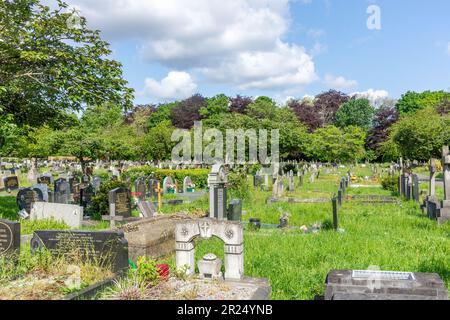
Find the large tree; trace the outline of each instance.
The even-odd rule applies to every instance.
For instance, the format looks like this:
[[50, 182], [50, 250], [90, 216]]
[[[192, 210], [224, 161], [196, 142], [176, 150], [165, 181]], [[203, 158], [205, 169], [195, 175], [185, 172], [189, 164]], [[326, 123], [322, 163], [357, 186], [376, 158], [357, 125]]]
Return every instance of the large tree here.
[[370, 103], [368, 99], [353, 99], [348, 102], [343, 104], [339, 109], [336, 114], [336, 126], [343, 128], [349, 126], [356, 126], [361, 128], [364, 130], [368, 130], [372, 123], [373, 118], [375, 111], [374, 107]]
[[125, 108], [131, 107], [134, 92], [127, 87], [127, 83], [122, 77], [121, 63], [107, 58], [111, 52], [108, 43], [100, 39], [100, 32], [87, 29], [85, 18], [80, 18], [79, 23], [70, 23], [77, 20], [75, 13], [68, 11], [68, 5], [58, 0], [55, 11], [41, 4], [39, 0], [9, 0], [0, 2], [0, 105], [2, 112], [13, 115], [12, 122], [21, 125], [39, 126], [46, 124], [56, 127], [64, 127], [67, 113], [80, 111], [85, 105], [98, 105], [107, 102], [112, 102]]
[[389, 134], [389, 130], [393, 124], [397, 122], [399, 118], [399, 114], [395, 107], [389, 106], [381, 106], [376, 112], [373, 123], [373, 127], [369, 131], [367, 136], [366, 145], [368, 149], [375, 151], [376, 154], [379, 155], [380, 148], [383, 143], [388, 140]]
[[204, 97], [199, 94], [197, 94], [189, 98], [180, 102], [174, 107], [171, 110], [171, 115], [172, 123], [175, 127], [183, 129], [189, 129], [193, 127], [195, 121], [199, 121], [201, 119], [200, 110], [207, 107], [207, 101]]
[[437, 108], [441, 106], [444, 102], [446, 100], [450, 99], [450, 93], [443, 91], [427, 91], [420, 93], [409, 91], [402, 95], [401, 99], [398, 100], [396, 105], [397, 109], [401, 115], [411, 114], [421, 109], [432, 108]]

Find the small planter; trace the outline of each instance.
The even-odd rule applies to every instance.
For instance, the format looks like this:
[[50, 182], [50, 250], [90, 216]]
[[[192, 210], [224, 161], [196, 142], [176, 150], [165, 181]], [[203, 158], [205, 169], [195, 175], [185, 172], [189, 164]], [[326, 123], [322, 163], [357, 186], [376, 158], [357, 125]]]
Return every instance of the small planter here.
[[191, 187], [192, 188], [187, 188], [187, 192], [190, 193], [196, 192], [195, 191], [195, 189]]

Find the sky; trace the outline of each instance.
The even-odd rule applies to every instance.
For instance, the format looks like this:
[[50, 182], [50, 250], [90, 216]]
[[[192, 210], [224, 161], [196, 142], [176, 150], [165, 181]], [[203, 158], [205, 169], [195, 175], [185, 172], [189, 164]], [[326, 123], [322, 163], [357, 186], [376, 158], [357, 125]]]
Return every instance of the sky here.
[[332, 88], [350, 94], [358, 93], [373, 100], [389, 97], [398, 98], [407, 91], [450, 90], [450, 1], [442, 0], [225, 0], [65, 0], [87, 19], [89, 27], [102, 30], [102, 37], [111, 44], [114, 58], [123, 64], [125, 78], [136, 91], [135, 103], [144, 104], [166, 102], [186, 98], [196, 93], [209, 97], [223, 92], [228, 95], [269, 96], [281, 103], [288, 99], [314, 95]]

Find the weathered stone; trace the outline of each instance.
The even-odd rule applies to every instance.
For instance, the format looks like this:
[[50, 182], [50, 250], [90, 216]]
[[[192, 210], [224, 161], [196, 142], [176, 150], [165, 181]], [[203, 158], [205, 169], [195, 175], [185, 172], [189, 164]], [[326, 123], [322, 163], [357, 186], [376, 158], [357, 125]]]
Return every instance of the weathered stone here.
[[57, 221], [63, 222], [73, 229], [77, 229], [81, 228], [83, 219], [83, 207], [76, 205], [54, 203], [40, 202], [34, 202], [32, 205], [30, 215], [30, 220], [34, 220], [53, 219]]
[[388, 272], [382, 271], [360, 270], [332, 270], [327, 277], [325, 287], [325, 300], [343, 299], [364, 300], [444, 300], [448, 300], [448, 291], [443, 281], [438, 274], [422, 273]]

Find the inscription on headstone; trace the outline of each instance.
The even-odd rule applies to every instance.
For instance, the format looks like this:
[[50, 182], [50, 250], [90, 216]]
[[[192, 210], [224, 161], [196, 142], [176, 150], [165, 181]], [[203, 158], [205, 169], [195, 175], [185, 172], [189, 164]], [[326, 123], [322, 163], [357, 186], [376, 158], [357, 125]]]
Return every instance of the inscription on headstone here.
[[15, 253], [19, 253], [20, 249], [20, 223], [10, 221], [6, 220], [0, 219], [0, 255], [7, 254]]

